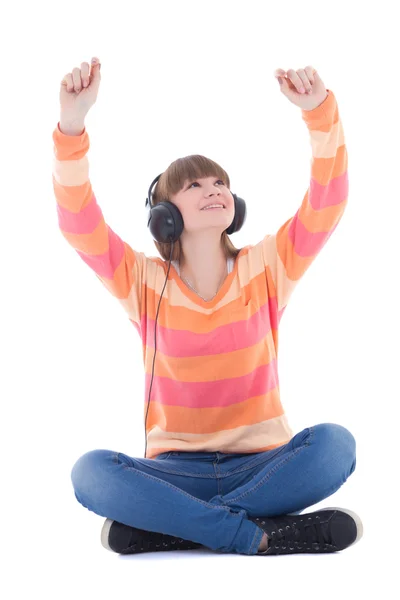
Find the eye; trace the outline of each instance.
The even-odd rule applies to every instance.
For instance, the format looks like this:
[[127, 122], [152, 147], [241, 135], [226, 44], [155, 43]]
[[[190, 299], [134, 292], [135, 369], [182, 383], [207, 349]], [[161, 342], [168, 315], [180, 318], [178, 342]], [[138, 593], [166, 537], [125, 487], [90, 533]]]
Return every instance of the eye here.
[[[199, 183], [196, 181], [190, 184], [188, 189], [190, 189], [194, 183], [198, 183], [197, 184]], [[221, 180], [217, 180], [217, 182], [221, 182], [223, 186], [224, 184], [225, 186], [224, 181]]]

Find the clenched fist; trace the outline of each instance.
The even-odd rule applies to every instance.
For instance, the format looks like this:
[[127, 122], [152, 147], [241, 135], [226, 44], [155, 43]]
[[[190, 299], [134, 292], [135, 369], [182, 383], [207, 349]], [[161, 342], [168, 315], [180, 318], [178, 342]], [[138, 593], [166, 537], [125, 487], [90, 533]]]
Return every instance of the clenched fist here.
[[101, 80], [100, 71], [101, 66], [98, 59], [92, 58], [91, 68], [87, 62], [81, 63], [81, 68], [75, 68], [62, 79], [60, 93], [60, 122], [69, 123], [83, 123], [86, 116], [90, 109], [95, 103], [97, 98]]

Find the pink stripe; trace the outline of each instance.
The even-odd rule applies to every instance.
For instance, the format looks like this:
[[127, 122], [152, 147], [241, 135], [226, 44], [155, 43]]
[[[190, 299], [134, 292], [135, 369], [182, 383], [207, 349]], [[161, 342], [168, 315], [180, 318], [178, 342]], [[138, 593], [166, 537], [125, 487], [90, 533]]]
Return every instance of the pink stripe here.
[[[288, 234], [289, 238], [294, 246], [294, 250], [297, 255], [303, 257], [309, 257], [316, 256], [320, 251], [334, 232], [339, 222], [329, 231], [315, 233], [309, 232], [300, 220], [301, 208], [296, 213], [290, 225]], [[321, 210], [329, 206], [333, 206], [341, 203], [347, 198], [348, 188], [347, 170], [344, 175], [333, 180], [326, 186], [321, 186], [312, 178], [310, 184], [309, 201], [314, 210]]]
[[341, 204], [348, 195], [348, 171], [346, 170], [342, 175], [330, 180], [326, 186], [320, 184], [313, 178], [310, 179], [309, 202], [314, 210], [320, 210], [327, 207]]
[[[103, 214], [101, 209], [97, 202], [94, 194], [92, 194], [92, 199], [86, 208], [82, 209], [79, 213], [75, 213], [57, 204], [58, 218], [59, 225], [62, 231], [68, 234], [79, 235], [90, 235], [96, 228], [103, 219]], [[113, 279], [115, 272], [124, 256], [125, 248], [123, 241], [105, 222], [104, 227], [108, 237], [108, 246], [109, 250], [101, 254], [95, 255], [91, 255], [82, 251], [76, 250], [78, 254], [82, 259], [98, 276]]]
[[297, 255], [303, 257], [303, 258], [316, 256], [320, 251], [334, 232], [338, 224], [338, 222], [334, 228], [327, 232], [312, 233], [307, 230], [300, 220], [297, 212], [290, 225], [288, 235], [294, 246], [294, 250]]
[[[188, 408], [198, 408], [227, 407], [245, 401], [250, 397], [263, 395], [276, 388], [280, 384], [277, 371], [276, 358], [268, 365], [262, 365], [245, 376], [232, 378], [209, 382], [183, 382], [161, 377], [154, 375], [151, 393], [151, 402], [156, 401], [163, 405], [180, 406]], [[145, 399], [147, 404], [151, 379], [151, 373], [146, 373], [145, 382]]]
[[88, 234], [94, 231], [103, 217], [102, 211], [96, 200], [94, 192], [90, 203], [78, 213], [72, 212], [58, 204], [57, 203], [58, 220], [61, 230], [69, 234]]
[[108, 244], [109, 250], [103, 254], [95, 255], [89, 255], [83, 252], [77, 250], [77, 252], [82, 259], [98, 276], [113, 279], [116, 270], [123, 260], [125, 252], [125, 247], [123, 242], [119, 236], [107, 225], [108, 239]]
[[[277, 330], [278, 321], [276, 298], [270, 298], [268, 302], [248, 320], [234, 321], [215, 329], [208, 333], [197, 333], [189, 331], [166, 328], [157, 323], [157, 350], [171, 357], [178, 358], [187, 357], [216, 355], [220, 353], [230, 353], [256, 344], [271, 331], [271, 326]], [[143, 342], [150, 348], [154, 348], [154, 321], [143, 316], [142, 321]], [[225, 310], [230, 310], [228, 305]]]

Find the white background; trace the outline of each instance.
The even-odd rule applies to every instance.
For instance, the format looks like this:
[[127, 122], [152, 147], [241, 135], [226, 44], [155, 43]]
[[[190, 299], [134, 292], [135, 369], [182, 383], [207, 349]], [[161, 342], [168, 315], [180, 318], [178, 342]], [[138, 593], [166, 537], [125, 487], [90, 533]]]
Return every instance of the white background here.
[[[394, 556], [398, 556], [397, 485], [398, 385], [398, 233], [399, 96], [398, 27], [393, 3], [248, 2], [219, 1], [69, 2], [15, 2], [2, 8], [1, 63], [1, 350], [2, 558], [1, 596], [10, 599], [36, 596], [43, 599], [144, 597], [187, 598], [298, 597], [351, 598], [370, 591], [384, 595], [395, 585]], [[98, 100], [85, 121], [90, 140], [90, 180], [108, 225], [136, 250], [159, 256], [146, 225], [145, 200], [150, 183], [178, 157], [202, 153], [222, 165], [230, 175], [232, 191], [247, 200], [247, 224], [231, 238], [237, 248], [256, 243], [277, 229], [297, 211], [309, 185], [311, 148], [300, 110], [286, 99], [273, 75], [276, 68], [297, 70], [311, 64], [337, 97], [349, 158], [349, 202], [342, 221], [293, 294], [280, 327], [279, 377], [283, 405], [294, 432], [321, 422], [336, 422], [350, 429], [357, 441], [357, 469], [340, 490], [319, 506], [344, 506], [359, 513], [364, 523], [364, 538], [353, 548], [338, 554], [268, 557], [192, 552], [135, 555], [123, 558], [104, 550], [99, 539], [104, 519], [82, 507], [75, 498], [70, 480], [71, 467], [82, 453], [95, 448], [108, 448], [142, 458], [144, 451], [144, 380], [141, 340], [122, 309], [59, 232], [52, 182], [53, 132], [59, 119], [59, 88], [63, 76], [94, 56], [100, 57], [102, 80]]]

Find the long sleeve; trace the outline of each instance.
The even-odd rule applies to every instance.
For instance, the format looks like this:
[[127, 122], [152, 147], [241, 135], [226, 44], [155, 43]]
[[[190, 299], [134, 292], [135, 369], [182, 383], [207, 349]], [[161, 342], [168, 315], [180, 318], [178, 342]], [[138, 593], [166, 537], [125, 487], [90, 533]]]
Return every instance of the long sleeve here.
[[120, 303], [134, 325], [140, 330], [142, 284], [146, 274], [146, 258], [143, 253], [136, 252], [113, 231], [106, 223], [101, 209], [98, 204], [89, 179], [89, 164], [87, 155], [89, 148], [89, 138], [86, 128], [80, 136], [67, 136], [62, 133], [58, 124], [53, 133], [54, 154], [52, 180], [57, 206], [58, 221], [61, 232], [68, 243], [89, 267], [106, 288]]
[[335, 230], [344, 213], [348, 197], [348, 160], [342, 125], [335, 96], [332, 91], [328, 90], [328, 96], [322, 104], [312, 111], [302, 111], [302, 117], [309, 130], [312, 152], [311, 176], [310, 183], [300, 207], [293, 217], [284, 223], [276, 234], [267, 236], [263, 241], [263, 259], [276, 291], [277, 313], [281, 316], [295, 287]]

